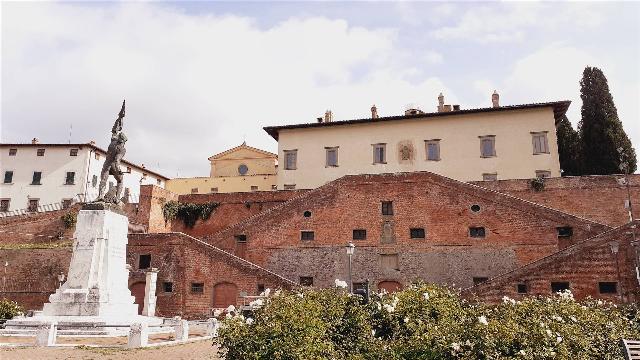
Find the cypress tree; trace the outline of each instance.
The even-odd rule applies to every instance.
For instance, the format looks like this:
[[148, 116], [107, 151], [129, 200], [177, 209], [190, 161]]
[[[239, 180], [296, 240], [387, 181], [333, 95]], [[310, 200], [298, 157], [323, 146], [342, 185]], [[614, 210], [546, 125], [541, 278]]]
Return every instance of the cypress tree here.
[[623, 167], [627, 166], [629, 173], [635, 172], [637, 163], [635, 151], [628, 137], [625, 133], [612, 97], [610, 93], [606, 77], [600, 69], [595, 67], [586, 67], [583, 73], [583, 77], [580, 82], [581, 90], [582, 107], [581, 112], [582, 118], [579, 125], [579, 133], [581, 145], [581, 154], [584, 174], [609, 174], [625, 172], [627, 169], [621, 169], [621, 157], [619, 149], [623, 152]]
[[565, 114], [559, 121], [556, 127], [556, 131], [560, 164], [560, 168], [562, 169], [562, 176], [572, 176], [581, 175], [581, 171], [580, 143], [578, 133], [572, 126]]

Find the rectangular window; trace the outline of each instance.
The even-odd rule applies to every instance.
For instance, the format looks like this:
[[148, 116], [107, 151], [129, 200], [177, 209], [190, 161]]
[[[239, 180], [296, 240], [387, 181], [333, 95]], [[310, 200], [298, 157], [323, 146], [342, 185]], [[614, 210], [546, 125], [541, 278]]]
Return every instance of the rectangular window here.
[[96, 152], [94, 156], [95, 159], [98, 160], [100, 159], [100, 154]]
[[497, 179], [497, 173], [482, 173], [483, 181], [496, 181]]
[[277, 185], [273, 184], [272, 186], [271, 184], [271, 190], [277, 190]]
[[9, 156], [16, 156], [17, 152], [17, 148], [13, 148], [9, 149]]
[[161, 179], [156, 179], [156, 182], [158, 186], [160, 186], [162, 182], [161, 183]]
[[481, 136], [480, 139], [480, 143], [481, 157], [494, 157], [496, 156], [495, 147], [495, 136], [491, 135], [487, 135], [489, 136]]
[[149, 254], [139, 255], [139, 264], [138, 268], [141, 269], [147, 269], [151, 267], [151, 255]]
[[126, 173], [127, 173], [131, 174], [132, 170], [132, 168], [128, 166], [126, 169]]
[[32, 212], [36, 212], [38, 211], [39, 203], [39, 199], [29, 199], [28, 204], [28, 211]]
[[297, 167], [297, 150], [285, 150], [284, 152], [285, 162], [284, 166], [285, 165], [284, 169], [287, 170], [295, 170]]
[[383, 201], [382, 204], [382, 215], [392, 215], [394, 214], [393, 209], [393, 202], [391, 201]]
[[476, 285], [480, 284], [487, 281], [488, 279], [488, 277], [473, 277], [473, 284]]
[[376, 164], [386, 164], [386, 145], [385, 143], [381, 143], [379, 144], [373, 144], [373, 163]]
[[98, 176], [97, 175], [93, 175], [91, 184], [93, 185], [91, 186], [95, 188], [97, 185], [98, 180]]
[[41, 185], [41, 177], [42, 173], [40, 172], [34, 172], [33, 174], [32, 181], [31, 185]]
[[62, 207], [63, 209], [67, 209], [71, 207], [72, 203], [72, 199], [63, 199], [62, 202]]
[[9, 211], [10, 205], [10, 199], [1, 199], [0, 202], [0, 212], [5, 212]]
[[617, 282], [599, 282], [599, 293], [602, 294], [615, 294], [618, 292], [617, 289]]
[[314, 240], [314, 231], [301, 231], [301, 240], [305, 241], [309, 241]]
[[536, 170], [535, 173], [537, 178], [550, 178], [551, 176], [551, 172], [546, 170]]
[[70, 149], [70, 156], [77, 156], [78, 154], [78, 149], [74, 148], [75, 149]]
[[305, 276], [301, 277], [300, 276], [299, 281], [301, 286], [313, 286], [313, 277]]
[[556, 227], [558, 239], [559, 238], [565, 238], [570, 237], [573, 235], [573, 231], [572, 227], [566, 226], [562, 227]]
[[426, 148], [427, 160], [430, 161], [439, 161], [440, 159], [440, 141], [439, 139], [436, 139], [432, 140], [425, 140]]
[[198, 188], [192, 188], [191, 191], [192, 194], [197, 194], [198, 192]]
[[485, 236], [485, 228], [483, 227], [470, 227], [469, 230], [469, 236], [473, 238], [484, 238]]
[[236, 240], [237, 243], [246, 243], [247, 241], [247, 236], [243, 234], [241, 235], [236, 235], [234, 236]]
[[163, 282], [163, 290], [165, 293], [169, 293], [173, 292], [173, 283], [171, 282]]
[[212, 187], [210, 190], [211, 193], [218, 193], [218, 188], [216, 187]]
[[366, 230], [364, 229], [354, 229], [353, 232], [353, 240], [366, 240]]
[[284, 190], [295, 190], [296, 186], [295, 184], [285, 184], [284, 186]]
[[257, 284], [257, 292], [258, 294], [262, 294], [265, 290], [265, 285], [263, 284]]
[[12, 180], [13, 178], [13, 171], [5, 171], [4, 178], [4, 182], [5, 184], [9, 184], [13, 182]]
[[251, 191], [258, 191], [258, 186], [251, 186]]
[[41, 149], [37, 149], [37, 156], [44, 156], [45, 154], [45, 149], [43, 148], [39, 148]]
[[548, 154], [549, 152], [547, 137], [547, 133], [545, 132], [540, 132], [536, 133], [531, 133], [532, 137], [533, 150], [533, 154]]
[[551, 291], [554, 293], [570, 289], [570, 283], [568, 282], [551, 282]]
[[65, 185], [73, 185], [75, 181], [75, 172], [67, 172], [66, 174], [65, 181]]
[[398, 254], [381, 254], [381, 266], [383, 270], [399, 270], [399, 267]]
[[425, 237], [425, 232], [424, 228], [411, 228], [410, 231], [410, 238], [413, 239], [424, 239]]
[[526, 294], [528, 292], [527, 285], [524, 283], [521, 283], [517, 284], [517, 293], [522, 294]]
[[326, 152], [326, 167], [337, 167], [338, 165], [338, 147], [328, 147], [330, 148], [325, 148]]
[[197, 294], [201, 294], [204, 293], [204, 283], [191, 283], [191, 293]]

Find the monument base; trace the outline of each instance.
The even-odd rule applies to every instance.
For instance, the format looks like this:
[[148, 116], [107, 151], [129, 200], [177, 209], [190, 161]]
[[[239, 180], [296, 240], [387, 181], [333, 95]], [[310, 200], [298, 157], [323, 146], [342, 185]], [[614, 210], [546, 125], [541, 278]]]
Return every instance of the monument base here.
[[124, 336], [128, 335], [131, 325], [136, 323], [149, 325], [149, 333], [161, 333], [173, 331], [170, 326], [162, 326], [164, 323], [164, 319], [155, 317], [150, 317], [139, 315], [123, 318], [106, 318], [94, 316], [55, 316], [37, 315], [32, 317], [19, 317], [6, 321], [4, 330], [0, 330], [3, 335], [14, 335], [19, 336], [32, 335], [36, 330], [39, 325], [56, 323], [58, 327], [57, 335], [68, 336]]
[[128, 219], [119, 207], [104, 203], [89, 203], [79, 210], [73, 245], [73, 252], [66, 281], [50, 296], [41, 313], [33, 317], [16, 318], [6, 323], [6, 330], [21, 330], [33, 329], [39, 324], [56, 322], [60, 330], [60, 334], [71, 333], [94, 335], [128, 334], [130, 324], [141, 323], [153, 326], [162, 324], [162, 319], [153, 317], [142, 316], [138, 314], [138, 307], [128, 287], [129, 271], [126, 264], [126, 253], [128, 226]]

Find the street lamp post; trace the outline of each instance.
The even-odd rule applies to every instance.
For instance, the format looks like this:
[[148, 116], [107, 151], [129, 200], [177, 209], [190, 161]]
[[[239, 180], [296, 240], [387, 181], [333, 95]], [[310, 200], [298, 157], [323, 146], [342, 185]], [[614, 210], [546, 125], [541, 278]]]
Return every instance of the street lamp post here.
[[353, 293], [352, 271], [352, 257], [354, 253], [355, 249], [355, 245], [353, 243], [349, 242], [345, 247], [348, 257], [348, 285], [349, 293]]

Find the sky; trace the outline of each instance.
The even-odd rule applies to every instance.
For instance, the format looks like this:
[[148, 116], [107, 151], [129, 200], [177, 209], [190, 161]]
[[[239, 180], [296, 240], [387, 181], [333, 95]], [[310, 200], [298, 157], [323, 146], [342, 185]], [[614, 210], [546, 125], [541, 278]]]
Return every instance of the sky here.
[[605, 72], [621, 120], [636, 149], [640, 149], [640, 2], [202, 2], [1, 2], [0, 141], [4, 143], [28, 142], [36, 136], [42, 143], [85, 143], [93, 140], [104, 149], [109, 145], [110, 131], [123, 99], [128, 100], [124, 128], [128, 138], [126, 159], [171, 177], [209, 176], [208, 157], [243, 143], [276, 153], [278, 143], [261, 129], [267, 126], [312, 122], [330, 108], [335, 121], [368, 117], [373, 103], [381, 116], [401, 115], [410, 103], [426, 111], [436, 111], [438, 93], [443, 92], [446, 104], [460, 104], [462, 108], [490, 107], [492, 91], [499, 91], [501, 105], [563, 100], [572, 100], [568, 115], [575, 127], [580, 119], [579, 81], [585, 66], [597, 66]]

